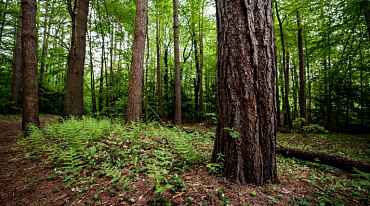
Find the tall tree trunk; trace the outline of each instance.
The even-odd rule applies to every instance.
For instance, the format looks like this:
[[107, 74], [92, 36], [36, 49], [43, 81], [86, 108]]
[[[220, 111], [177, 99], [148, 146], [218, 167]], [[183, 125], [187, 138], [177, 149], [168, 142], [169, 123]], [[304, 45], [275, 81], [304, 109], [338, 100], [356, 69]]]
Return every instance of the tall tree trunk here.
[[159, 7], [157, 4], [156, 16], [157, 14], [156, 25], [156, 43], [157, 61], [157, 82], [158, 100], [158, 105], [160, 113], [160, 117], [161, 116], [163, 115], [162, 98], [162, 94], [161, 75], [161, 50], [160, 43], [161, 43], [160, 36], [160, 26]]
[[22, 65], [22, 8], [20, 8], [20, 12], [18, 25], [18, 29], [16, 43], [14, 54], [13, 76], [12, 81], [11, 94], [10, 98], [11, 108], [10, 112], [11, 114], [15, 114], [17, 113], [17, 109], [16, 108], [18, 105], [19, 93], [20, 89], [21, 77], [22, 69], [21, 71]]
[[23, 130], [27, 136], [28, 134], [28, 125], [32, 124], [39, 127], [40, 125], [39, 119], [38, 100], [37, 70], [37, 35], [36, 24], [37, 0], [21, 0], [22, 17], [22, 73], [23, 90], [22, 97], [22, 132]]
[[195, 31], [193, 31], [193, 41], [194, 53], [196, 69], [196, 78], [192, 79], [194, 80], [194, 102], [195, 104], [194, 111], [199, 111], [199, 107], [198, 103], [199, 103], [198, 99], [199, 95], [199, 79], [200, 81], [199, 74], [200, 69], [199, 67], [199, 63], [198, 46], [197, 48], [198, 43], [196, 39]]
[[[199, 12], [201, 12], [199, 24], [199, 39], [200, 55], [200, 59], [199, 78], [199, 117], [202, 118], [202, 114], [203, 98], [203, 71], [204, 61], [203, 56], [204, 58], [203, 49], [203, 24], [204, 6], [204, 1], [202, 0], [201, 5], [202, 3], [201, 11]], [[201, 120], [200, 118], [199, 121]]]
[[[361, 90], [360, 97], [360, 107], [361, 105], [360, 114], [360, 120], [361, 126], [364, 126], [363, 115], [363, 86], [363, 57], [362, 53], [361, 46], [360, 46], [359, 50], [361, 62], [360, 80], [360, 92]], [[369, 35], [370, 37], [370, 32]]]
[[102, 22], [103, 20], [100, 13], [100, 5], [98, 1], [97, 5], [98, 11], [97, 10], [99, 21], [100, 26], [100, 30], [102, 37], [102, 46], [101, 67], [99, 82], [100, 83], [99, 92], [99, 112], [102, 112], [104, 105], [103, 107], [104, 101], [103, 97], [104, 83], [104, 68], [105, 50], [105, 35], [103, 29]]
[[279, 87], [279, 78], [278, 74], [277, 59], [277, 53], [276, 38], [274, 38], [274, 49], [275, 57], [275, 61], [274, 61], [276, 65], [275, 66], [276, 70], [275, 71], [276, 83], [276, 103], [277, 107], [276, 120], [277, 126], [281, 126], [280, 108], [280, 104]]
[[[91, 92], [92, 100], [93, 114], [96, 114], [97, 110], [96, 103], [95, 84], [94, 69], [93, 61], [92, 44], [93, 44], [92, 39], [92, 32], [90, 32], [89, 41], [90, 39], [89, 46], [90, 61], [91, 77], [90, 75], [91, 81]], [[91, 19], [91, 14], [90, 17], [89, 15], [90, 19]]]
[[174, 124], [177, 125], [181, 125], [181, 91], [180, 70], [179, 49], [179, 36], [178, 15], [178, 0], [173, 0], [173, 10], [174, 12], [173, 17], [174, 23], [173, 21], [174, 35], [174, 43], [175, 71], [175, 117]]
[[89, 8], [89, 0], [80, 0], [75, 3], [72, 11], [72, 7], [71, 0], [67, 0], [68, 4], [68, 11], [72, 19], [72, 32], [71, 45], [67, 60], [68, 65], [66, 87], [65, 102], [62, 115], [63, 118], [74, 116], [81, 118], [83, 115], [83, 82], [84, 68], [86, 48], [86, 39], [87, 23], [87, 19]]
[[147, 29], [146, 33], [147, 39], [147, 51], [146, 66], [146, 70], [145, 75], [146, 73], [145, 80], [145, 98], [146, 96], [145, 105], [145, 121], [147, 126], [148, 124], [148, 74], [149, 62], [150, 46], [149, 42], [150, 43], [148, 31], [148, 23], [147, 25]]
[[113, 26], [111, 33], [112, 31], [111, 35], [111, 39], [110, 56], [110, 92], [109, 90], [110, 94], [110, 108], [113, 108], [113, 77], [114, 79], [113, 72], [113, 55], [114, 47], [113, 49], [114, 45], [114, 23]]
[[145, 46], [145, 42], [147, 27], [148, 4], [148, 0], [137, 0], [136, 12], [134, 37], [132, 55], [131, 63], [130, 80], [129, 86], [127, 107], [126, 116], [126, 123], [136, 122], [140, 121], [140, 111], [141, 99], [142, 81], [143, 77]]
[[306, 62], [308, 75], [307, 77], [308, 81], [308, 90], [309, 102], [308, 111], [309, 109], [308, 114], [308, 119], [307, 123], [310, 124], [311, 124], [312, 120], [312, 116], [311, 103], [311, 77], [309, 63], [309, 58], [307, 44], [307, 38], [305, 34], [305, 46], [306, 54], [306, 58], [307, 64]]
[[[297, 11], [297, 16], [298, 36], [298, 40], [299, 60], [299, 98], [300, 114], [300, 118], [302, 118], [306, 119], [306, 108], [305, 89], [305, 76], [304, 59], [303, 42], [303, 38], [301, 20], [300, 13], [301, 12]], [[304, 125], [305, 123], [303, 122], [302, 124]]]
[[7, 1], [3, 4], [5, 4], [3, 14], [2, 12], [2, 17], [3, 21], [1, 22], [0, 33], [0, 46], [3, 40], [3, 33], [5, 26], [6, 17], [7, 13], [8, 2]]
[[246, 1], [238, 0], [234, 1], [216, 0], [217, 36], [217, 75], [218, 79], [217, 83], [218, 117], [215, 142], [212, 157], [212, 162], [223, 163], [223, 175], [241, 184], [252, 183], [256, 185], [262, 185], [269, 182], [273, 184], [278, 181], [276, 166], [275, 144], [276, 140], [276, 81], [273, 21], [271, 0], [263, 1], [264, 0]]
[[[284, 103], [285, 107], [283, 107], [285, 110], [285, 116], [287, 119], [290, 130], [292, 127], [290, 111], [289, 100], [288, 96], [289, 92], [289, 59], [288, 57], [286, 61], [286, 55], [284, 37], [283, 26], [282, 22], [280, 18], [279, 11], [277, 3], [277, 0], [275, 0], [275, 4], [276, 14], [278, 20], [280, 33], [281, 44], [283, 55], [282, 53], [283, 59], [283, 65], [282, 65], [284, 73], [285, 87]], [[286, 63], [287, 61], [287, 69], [286, 66], [285, 61]]]
[[288, 51], [286, 54], [286, 68], [284, 69], [285, 89], [285, 100], [286, 110], [287, 114], [288, 122], [289, 129], [292, 129], [292, 122], [290, 106], [289, 101], [289, 79], [290, 61], [290, 56]]
[[295, 91], [299, 90], [298, 81], [298, 77], [296, 65], [293, 61], [293, 73], [292, 77], [293, 87], [293, 118], [294, 119], [298, 118], [298, 114], [297, 101], [297, 92]]
[[[43, 40], [43, 45], [41, 62], [40, 77], [40, 85], [41, 89], [39, 101], [39, 112], [42, 113], [43, 113], [43, 107], [44, 87], [44, 76], [46, 64], [46, 60], [48, 47], [48, 37], [50, 37], [46, 34], [51, 32], [50, 31], [51, 24], [48, 24], [48, 15], [49, 7], [49, 3], [47, 0], [45, 8], [45, 17], [44, 22], [45, 26]], [[49, 29], [45, 29], [48, 27]]]

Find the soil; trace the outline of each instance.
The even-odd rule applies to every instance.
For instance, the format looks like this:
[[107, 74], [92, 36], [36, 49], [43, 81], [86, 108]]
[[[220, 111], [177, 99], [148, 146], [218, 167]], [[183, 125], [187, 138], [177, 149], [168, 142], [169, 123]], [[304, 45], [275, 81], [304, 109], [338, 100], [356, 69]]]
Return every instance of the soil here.
[[[60, 185], [64, 182], [59, 178], [48, 179], [50, 173], [54, 172], [54, 168], [44, 163], [45, 157], [28, 158], [24, 155], [24, 151], [17, 143], [17, 137], [21, 129], [21, 121], [14, 121], [12, 122], [0, 122], [0, 205], [50, 205], [54, 206], [69, 205], [153, 205], [153, 201], [147, 199], [152, 196], [156, 197], [154, 186], [152, 183], [147, 184], [145, 175], [141, 174], [135, 181], [131, 183], [131, 189], [126, 191], [120, 190], [114, 187], [110, 188], [110, 178], [106, 177], [100, 177], [96, 183], [99, 185], [77, 193], [73, 187], [64, 188]], [[191, 205], [222, 205], [219, 201], [230, 201], [231, 205], [238, 205], [243, 206], [247, 204], [254, 205], [286, 205], [289, 201], [294, 203], [294, 197], [299, 198], [303, 197], [307, 195], [314, 197], [314, 193], [318, 188], [309, 184], [305, 180], [306, 174], [302, 174], [299, 178], [293, 179], [287, 176], [279, 176], [280, 183], [275, 185], [266, 185], [263, 187], [258, 187], [251, 185], [238, 185], [225, 180], [221, 177], [216, 176], [208, 173], [208, 168], [203, 167], [193, 167], [194, 171], [188, 171], [181, 175], [185, 183], [186, 193], [179, 190], [175, 191], [168, 190], [163, 193], [164, 197], [159, 205], [164, 205], [165, 202], [169, 202], [173, 205], [184, 205], [188, 202]], [[40, 123], [44, 124], [53, 118], [43, 118]], [[316, 203], [312, 200], [311, 204]]]

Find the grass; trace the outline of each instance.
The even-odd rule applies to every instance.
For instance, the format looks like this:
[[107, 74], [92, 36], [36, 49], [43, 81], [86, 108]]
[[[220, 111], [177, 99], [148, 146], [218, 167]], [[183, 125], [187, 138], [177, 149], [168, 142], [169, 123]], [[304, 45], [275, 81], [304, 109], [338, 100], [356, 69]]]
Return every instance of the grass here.
[[[79, 193], [92, 187], [100, 187], [98, 178], [105, 178], [109, 180], [109, 187], [101, 187], [101, 192], [94, 195], [94, 201], [99, 201], [100, 194], [104, 191], [121, 191], [136, 190], [134, 182], [141, 180], [152, 186], [154, 193], [150, 198], [154, 205], [166, 204], [165, 191], [170, 191], [187, 194], [182, 175], [186, 171], [192, 171], [201, 165], [209, 167], [211, 175], [218, 173], [217, 165], [210, 164], [210, 160], [213, 144], [212, 136], [208, 130], [203, 132], [187, 133], [177, 128], [170, 129], [157, 123], [124, 125], [122, 120], [96, 119], [85, 116], [82, 120], [72, 119], [62, 121], [55, 120], [41, 129], [33, 127], [29, 137], [19, 137], [18, 144], [24, 148], [24, 156], [31, 158], [47, 154], [46, 164], [55, 168], [55, 171], [49, 174], [49, 179], [63, 179], [62, 188], [73, 188], [77, 198]], [[285, 158], [277, 155], [278, 172], [287, 183], [302, 179], [315, 187], [315, 191], [302, 191], [303, 196], [295, 198], [293, 202], [285, 204], [308, 205], [314, 200], [318, 205], [334, 205], [355, 204], [368, 201], [367, 192], [369, 188], [361, 184], [361, 177], [343, 178], [343, 173], [338, 169], [317, 163], [306, 162], [293, 158]], [[308, 135], [304, 138], [297, 134], [278, 134], [278, 141], [282, 146], [334, 153], [364, 161], [369, 157], [364, 148], [369, 145], [368, 136], [330, 135]], [[227, 195], [218, 203], [229, 204]], [[268, 196], [271, 201], [277, 201], [281, 196]], [[278, 190], [277, 185], [265, 187], [270, 190]], [[193, 201], [192, 197], [186, 197], [190, 205]], [[23, 181], [30, 181], [36, 177], [30, 177]], [[223, 190], [217, 190], [218, 195], [223, 194]], [[200, 190], [201, 186], [194, 186], [195, 190]], [[123, 193], [121, 197], [131, 201]], [[255, 191], [251, 191], [252, 196], [257, 195]], [[221, 180], [224, 178], [213, 176]]]

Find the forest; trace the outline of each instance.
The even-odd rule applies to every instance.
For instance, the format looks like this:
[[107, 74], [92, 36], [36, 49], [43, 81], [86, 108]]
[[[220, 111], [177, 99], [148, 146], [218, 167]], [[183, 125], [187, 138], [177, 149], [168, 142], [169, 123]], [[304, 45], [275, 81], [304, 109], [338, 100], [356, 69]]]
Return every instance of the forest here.
[[0, 205], [121, 205], [370, 205], [370, 0], [257, 0], [253, 1], [205, 0], [20, 0], [0, 0], [0, 186]]

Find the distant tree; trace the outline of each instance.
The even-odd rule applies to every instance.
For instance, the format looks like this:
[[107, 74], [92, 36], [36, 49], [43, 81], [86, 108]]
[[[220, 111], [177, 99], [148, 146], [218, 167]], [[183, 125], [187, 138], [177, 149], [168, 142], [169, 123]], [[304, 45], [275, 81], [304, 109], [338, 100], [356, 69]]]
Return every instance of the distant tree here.
[[15, 48], [14, 54], [13, 75], [12, 81], [11, 94], [10, 98], [11, 108], [10, 113], [12, 114], [16, 114], [17, 112], [16, 108], [18, 105], [19, 93], [20, 89], [21, 77], [22, 69], [21, 71], [22, 63], [22, 37], [21, 39], [22, 33], [22, 8], [20, 8], [19, 20], [18, 25], [18, 29]]
[[303, 47], [303, 31], [301, 21], [300, 12], [298, 9], [297, 13], [297, 17], [298, 35], [298, 41], [299, 61], [299, 98], [300, 114], [300, 118], [302, 118], [306, 119], [306, 107], [305, 88], [306, 84], [305, 77], [304, 56]]
[[179, 49], [179, 35], [178, 14], [178, 0], [173, 0], [173, 7], [174, 13], [173, 17], [174, 21], [173, 23], [174, 33], [174, 38], [175, 68], [175, 117], [174, 124], [177, 125], [181, 125], [181, 89], [180, 70]]
[[22, 20], [22, 62], [23, 76], [22, 80], [23, 82], [22, 105], [22, 129], [27, 135], [28, 129], [28, 125], [33, 124], [31, 125], [40, 126], [39, 118], [38, 101], [37, 69], [37, 35], [36, 24], [37, 0], [21, 0], [21, 6], [23, 19]]
[[273, 26], [272, 1], [266, 0], [245, 1], [241, 0], [232, 1], [222, 0], [216, 0], [217, 35], [217, 73], [218, 81], [217, 98], [218, 106], [217, 113], [218, 117], [215, 142], [212, 157], [212, 162], [223, 163], [223, 175], [240, 184], [252, 183], [256, 185], [262, 185], [268, 182], [275, 183], [278, 179], [276, 168], [275, 146], [276, 142], [276, 82], [275, 46]]
[[63, 119], [70, 116], [83, 117], [83, 82], [84, 68], [86, 48], [86, 39], [87, 23], [87, 19], [89, 8], [89, 0], [80, 0], [74, 3], [74, 7], [72, 10], [72, 5], [71, 0], [67, 0], [67, 8], [72, 20], [72, 28], [71, 45], [70, 50], [68, 55], [66, 87], [65, 102], [62, 115]]
[[134, 39], [133, 44], [131, 63], [130, 80], [129, 86], [127, 107], [126, 114], [126, 123], [136, 122], [140, 120], [140, 113], [141, 97], [143, 78], [144, 63], [145, 49], [145, 43], [147, 26], [148, 4], [148, 0], [137, 0], [135, 23]]

